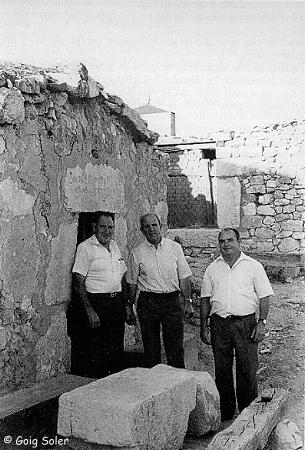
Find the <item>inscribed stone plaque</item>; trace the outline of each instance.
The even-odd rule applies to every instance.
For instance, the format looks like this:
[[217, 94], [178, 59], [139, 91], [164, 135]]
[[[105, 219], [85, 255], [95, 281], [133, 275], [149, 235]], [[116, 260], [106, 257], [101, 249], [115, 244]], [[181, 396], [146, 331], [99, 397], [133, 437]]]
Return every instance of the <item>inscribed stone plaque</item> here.
[[67, 209], [76, 212], [91, 212], [99, 210], [114, 212], [120, 211], [124, 206], [124, 176], [120, 171], [109, 166], [99, 165], [94, 167], [90, 162], [85, 168], [77, 167], [68, 169], [64, 184], [65, 196], [65, 202]]

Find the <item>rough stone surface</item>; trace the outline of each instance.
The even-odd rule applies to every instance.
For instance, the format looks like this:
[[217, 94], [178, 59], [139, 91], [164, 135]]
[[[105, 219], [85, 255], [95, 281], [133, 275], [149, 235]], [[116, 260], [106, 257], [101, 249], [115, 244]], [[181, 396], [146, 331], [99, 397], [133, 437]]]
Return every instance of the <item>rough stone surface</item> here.
[[8, 123], [11, 124], [18, 124], [22, 122], [25, 117], [24, 100], [20, 91], [16, 88], [8, 89], [5, 87], [0, 87], [0, 124]]
[[161, 373], [170, 374], [172, 371], [183, 374], [187, 373], [195, 378], [197, 386], [196, 395], [196, 406], [190, 413], [188, 425], [188, 434], [199, 437], [210, 431], [216, 431], [220, 425], [220, 401], [219, 394], [214, 381], [210, 374], [204, 371], [193, 371], [175, 368], [162, 364], [155, 366], [152, 370]]
[[273, 450], [301, 450], [303, 447], [302, 439], [300, 431], [295, 423], [290, 421], [286, 419], [278, 423], [277, 425], [271, 434], [269, 438], [268, 445], [268, 449]]
[[32, 195], [26, 193], [25, 190], [19, 188], [16, 182], [15, 182], [9, 177], [0, 182], [0, 195], [2, 199], [2, 205], [4, 205], [9, 213], [14, 216], [20, 216], [25, 215], [31, 212], [36, 198]]
[[241, 191], [241, 187], [239, 179], [236, 176], [231, 178], [221, 179], [218, 180], [218, 189], [217, 202], [218, 208], [217, 221], [220, 228], [229, 227], [239, 227], [240, 223], [240, 213]]
[[38, 341], [35, 349], [36, 355], [36, 381], [41, 381], [49, 378], [59, 373], [65, 373], [70, 357], [69, 339], [67, 335], [66, 322], [66, 317], [65, 312], [62, 312], [50, 318], [52, 323], [45, 336], [44, 336]]
[[58, 434], [80, 438], [86, 441], [104, 445], [109, 445], [121, 447], [132, 447], [139, 450], [160, 449], [168, 450], [181, 448], [187, 429], [188, 419], [190, 411], [194, 409], [196, 400], [196, 383], [194, 377], [188, 373], [184, 375], [171, 371], [167, 373], [146, 369], [135, 368], [126, 370], [96, 381], [88, 385], [61, 396], [59, 400], [58, 429]]
[[166, 223], [166, 187], [167, 159], [147, 143], [151, 138], [144, 122], [136, 116], [133, 125], [131, 112], [127, 126], [121, 114], [114, 115], [105, 104], [102, 86], [92, 81], [84, 68], [69, 85], [71, 89], [65, 90], [65, 73], [59, 82], [58, 71], [31, 66], [6, 64], [0, 67], [0, 200], [1, 205], [0, 228], [0, 265], [1, 269], [0, 282], [0, 392], [10, 392], [38, 379], [44, 379], [69, 369], [70, 342], [68, 338], [65, 311], [70, 300], [71, 274], [77, 239], [79, 214], [103, 209], [116, 214], [116, 238], [125, 258], [130, 250], [142, 240], [138, 221], [141, 213], [159, 210], [162, 214], [162, 222]]
[[74, 256], [74, 250], [76, 246], [77, 228], [77, 221], [71, 224], [60, 224], [58, 236], [52, 240], [51, 258], [49, 267], [47, 271], [45, 299], [47, 305], [55, 305], [61, 303], [66, 303], [70, 301], [71, 295], [71, 276], [72, 264]]
[[210, 248], [216, 249], [218, 243], [218, 239], [219, 229], [169, 229], [166, 236], [167, 237], [174, 240], [177, 236], [180, 240], [180, 242], [183, 247], [202, 247], [207, 249]]

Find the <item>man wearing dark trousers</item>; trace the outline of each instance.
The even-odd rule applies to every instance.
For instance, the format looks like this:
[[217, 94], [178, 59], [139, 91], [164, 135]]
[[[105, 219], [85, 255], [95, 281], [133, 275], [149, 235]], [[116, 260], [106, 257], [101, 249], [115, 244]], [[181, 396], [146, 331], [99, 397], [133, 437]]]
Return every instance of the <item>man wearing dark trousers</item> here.
[[[130, 301], [127, 307], [127, 323], [131, 323], [133, 319], [132, 305], [135, 301], [137, 289], [140, 291], [137, 306], [137, 312], [140, 324], [144, 349], [145, 367], [153, 367], [161, 362], [160, 328], [162, 325], [162, 335], [168, 364], [174, 367], [184, 368], [183, 333], [183, 326], [184, 314], [193, 315], [193, 308], [191, 302], [191, 296], [190, 279], [191, 271], [184, 256], [182, 248], [178, 243], [162, 237], [160, 219], [154, 214], [146, 214], [140, 218], [141, 230], [146, 240], [131, 252], [126, 279], [130, 288]], [[183, 296], [185, 301], [181, 301], [180, 292]]]
[[[273, 295], [273, 291], [263, 267], [259, 262], [244, 254], [240, 249], [241, 244], [238, 230], [231, 228], [227, 228], [219, 233], [219, 244], [221, 255], [208, 266], [203, 278], [201, 293], [201, 339], [206, 344], [212, 344], [215, 363], [215, 378], [220, 397], [222, 421], [233, 419], [235, 412], [237, 399], [239, 413], [252, 402], [257, 396], [258, 343], [264, 339], [270, 299]], [[236, 361], [236, 395], [235, 392], [233, 378], [233, 364], [234, 352]], [[210, 317], [210, 328], [207, 322]]]
[[112, 214], [105, 212], [96, 212], [93, 227], [94, 234], [88, 239], [80, 243], [77, 249], [75, 261], [72, 271], [74, 287], [78, 297], [78, 322], [73, 326], [78, 328], [72, 338], [72, 345], [78, 353], [77, 371], [84, 376], [100, 378], [123, 369], [124, 343], [125, 303], [122, 282], [127, 268], [116, 243], [112, 238], [114, 233], [114, 219]]

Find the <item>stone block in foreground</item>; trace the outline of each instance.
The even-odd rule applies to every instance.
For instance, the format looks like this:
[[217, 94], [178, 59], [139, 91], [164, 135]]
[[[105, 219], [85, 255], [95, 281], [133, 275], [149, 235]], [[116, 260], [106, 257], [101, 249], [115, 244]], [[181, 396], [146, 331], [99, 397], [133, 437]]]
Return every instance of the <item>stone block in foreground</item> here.
[[194, 378], [188, 374], [183, 375], [172, 371], [157, 371], [141, 368], [133, 368], [114, 374], [68, 393], [61, 396], [59, 400], [58, 425], [58, 434], [67, 437], [79, 438], [88, 442], [117, 447], [125, 447], [137, 450], [175, 450], [181, 448], [187, 430], [189, 413], [194, 409], [196, 400], [196, 383]]
[[255, 450], [264, 448], [272, 431], [278, 423], [282, 419], [287, 402], [288, 396], [288, 392], [283, 389], [278, 388], [273, 390], [271, 398], [264, 400], [261, 396], [254, 400], [248, 407], [243, 410], [237, 418], [233, 421], [232, 425], [221, 432], [216, 434], [215, 436], [206, 448], [206, 450]]
[[220, 412], [220, 401], [219, 394], [214, 381], [210, 374], [204, 371], [193, 371], [175, 368], [162, 364], [156, 366], [150, 370], [160, 373], [177, 373], [183, 376], [188, 375], [195, 378], [196, 384], [196, 406], [190, 413], [188, 425], [188, 434], [198, 437], [203, 435], [210, 431], [215, 431], [219, 428], [221, 419]]

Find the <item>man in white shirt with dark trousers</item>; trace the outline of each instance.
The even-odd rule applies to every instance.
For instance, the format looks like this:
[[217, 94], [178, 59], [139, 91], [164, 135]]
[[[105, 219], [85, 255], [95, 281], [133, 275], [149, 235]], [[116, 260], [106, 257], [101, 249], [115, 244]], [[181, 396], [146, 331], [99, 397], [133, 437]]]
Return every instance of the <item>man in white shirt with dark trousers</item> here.
[[[238, 230], [233, 228], [226, 228], [220, 232], [218, 239], [221, 255], [213, 262], [207, 268], [203, 278], [201, 293], [201, 339], [206, 344], [212, 344], [215, 363], [215, 377], [216, 385], [220, 394], [221, 412], [222, 421], [233, 419], [235, 412], [237, 399], [239, 413], [252, 402], [257, 396], [258, 342], [262, 341], [265, 335], [266, 322], [269, 310], [269, 302], [273, 295], [273, 291], [264, 269], [260, 263], [242, 252], [240, 248], [241, 244]], [[234, 353], [236, 361], [236, 395], [235, 392], [233, 378], [233, 363]], [[210, 317], [210, 326], [207, 324]]]
[[93, 227], [94, 234], [89, 238], [79, 244], [77, 248], [75, 262], [72, 270], [74, 287], [80, 304], [78, 308], [79, 313], [76, 345], [82, 350], [83, 361], [79, 362], [82, 367], [82, 375], [99, 378], [121, 370], [123, 362], [124, 352], [125, 299], [122, 290], [122, 280], [127, 269], [118, 246], [113, 239], [114, 231], [114, 218], [112, 214], [107, 212], [96, 212]]
[[[135, 300], [137, 289], [140, 291], [137, 306], [137, 312], [140, 324], [144, 350], [145, 366], [150, 368], [161, 362], [160, 328], [162, 325], [162, 335], [168, 364], [174, 367], [184, 368], [183, 333], [184, 327], [183, 322], [185, 313], [192, 314], [190, 278], [191, 272], [184, 255], [181, 245], [176, 242], [162, 237], [160, 219], [154, 214], [146, 214], [140, 218], [141, 230], [146, 239], [138, 247], [131, 251], [126, 279], [130, 289], [130, 301], [126, 308], [127, 316], [127, 323], [131, 323], [133, 319], [132, 306]], [[180, 296], [180, 292], [184, 296], [184, 302]]]

